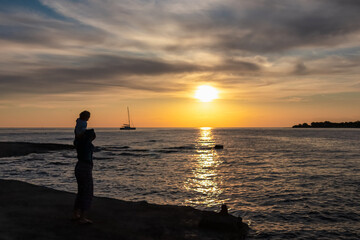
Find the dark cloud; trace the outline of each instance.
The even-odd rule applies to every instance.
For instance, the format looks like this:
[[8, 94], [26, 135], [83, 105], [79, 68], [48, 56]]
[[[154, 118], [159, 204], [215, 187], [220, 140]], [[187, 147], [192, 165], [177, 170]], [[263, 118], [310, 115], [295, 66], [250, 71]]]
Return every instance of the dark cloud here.
[[323, 0], [325, 4], [326, 2], [336, 4], [340, 7], [345, 6], [347, 6], [354, 7], [358, 9], [360, 8], [360, 1], [356, 0], [332, 0], [326, 1], [328, 0]]
[[[140, 7], [133, 3], [127, 8], [121, 4], [115, 4], [111, 1], [108, 2], [109, 7], [96, 5], [99, 9], [92, 14], [102, 24], [91, 24], [87, 25], [86, 20], [82, 19], [82, 24], [78, 21], [65, 20], [40, 18], [29, 14], [2, 14], [0, 30], [0, 39], [26, 44], [51, 45], [56, 44], [60, 46], [65, 43], [71, 41], [81, 44], [101, 43], [112, 36], [111, 30], [122, 29], [126, 30], [135, 29], [148, 35], [154, 34], [166, 36], [167, 32], [162, 27], [165, 22], [180, 28], [183, 32], [178, 31], [175, 35], [169, 35], [172, 39], [177, 38], [177, 44], [164, 44], [163, 49], [172, 52], [181, 52], [196, 48], [205, 49], [225, 55], [237, 50], [260, 53], [274, 53], [296, 48], [334, 46], [347, 41], [346, 36], [360, 31], [360, 11], [359, 0], [327, 0], [311, 1], [305, 0], [293, 1], [275, 0], [271, 1], [257, 0], [225, 0], [218, 3], [210, 4], [204, 10], [178, 14], [160, 12], [156, 15], [156, 9], [164, 10], [165, 1], [156, 1], [156, 7], [149, 8], [147, 13], [148, 4], [140, 11]], [[211, 40], [206, 43], [193, 41], [190, 40], [199, 36]], [[75, 1], [74, 6], [86, 7], [90, 2]], [[41, 7], [55, 12], [50, 1], [45, 1], [46, 5]], [[132, 39], [134, 45], [140, 46], [142, 39]], [[142, 48], [148, 50], [152, 47], [143, 41]], [[61, 11], [65, 14], [64, 6], [71, 7], [70, 3], [65, 3]], [[37, 1], [36, 7], [40, 9], [41, 4]], [[76, 17], [76, 11], [71, 17]], [[122, 42], [128, 36], [124, 35]], [[103, 30], [99, 26], [106, 26]], [[51, 16], [56, 14], [46, 14]]]
[[293, 74], [298, 75], [304, 75], [308, 73], [308, 69], [307, 68], [303, 62], [299, 62], [301, 63], [297, 63], [294, 68], [293, 73]]
[[211, 71], [219, 71], [221, 72], [228, 71], [236, 73], [244, 73], [259, 72], [261, 69], [262, 68], [258, 65], [254, 63], [242, 61], [238, 61], [229, 59], [225, 61], [224, 62], [224, 63], [220, 65], [209, 69]]
[[134, 58], [129, 58], [106, 55], [96, 55], [92, 56], [79, 58], [75, 62], [82, 63], [81, 66], [67, 67], [46, 67], [45, 62], [43, 67], [34, 70], [16, 74], [18, 75], [4, 74], [0, 74], [0, 92], [4, 93], [18, 93], [22, 92], [41, 93], [57, 93], [87, 91], [96, 91], [100, 88], [115, 87], [123, 87], [131, 89], [138, 89], [156, 92], [171, 91], [173, 86], [177, 84], [176, 81], [166, 83], [166, 87], [154, 78], [150, 81], [141, 79], [147, 77], [154, 77], [164, 75], [168, 75], [172, 78], [178, 74], [197, 72], [219, 72], [228, 71], [241, 73], [248, 72], [255, 72], [260, 71], [260, 67], [253, 63], [229, 60], [217, 66], [211, 67], [207, 67], [178, 62], [166, 62], [161, 60]]
[[220, 6], [216, 6], [203, 15], [189, 21], [185, 19], [182, 21], [184, 29], [195, 33], [198, 32], [207, 36], [211, 36], [215, 41], [213, 47], [227, 51], [238, 50], [261, 53], [276, 52], [302, 47], [317, 46], [335, 46], [345, 41], [346, 35], [360, 32], [360, 6], [358, 2], [345, 0], [346, 4], [342, 4], [343, 1], [284, 1], [251, 1], [240, 1]]
[[325, 76], [328, 74], [329, 78], [341, 75], [343, 80], [344, 76], [350, 76], [354, 74], [358, 73], [359, 69], [358, 67], [360, 64], [360, 57], [346, 58], [337, 57], [333, 57], [325, 60], [318, 61], [311, 61], [311, 60], [307, 63], [301, 61], [301, 62], [296, 63], [290, 74], [297, 75]]
[[[155, 80], [151, 83], [141, 80], [140, 76], [158, 76], [164, 74], [173, 74], [196, 71], [196, 66], [180, 63], [175, 63], [171, 64], [160, 61], [143, 59], [128, 58], [100, 55], [89, 57], [87, 66], [77, 67], [65, 67], [47, 68], [46, 66], [29, 72], [18, 73], [17, 75], [5, 74], [0, 74], [0, 90], [3, 94], [27, 92], [36, 93], [57, 93], [87, 91], [93, 91], [112, 86], [147, 90], [156, 92], [159, 91], [166, 91], [170, 90], [172, 84], [167, 84], [168, 88], [160, 85], [154, 85]], [[85, 59], [78, 59], [79, 64]], [[131, 78], [135, 76], [139, 77], [135, 79]]]

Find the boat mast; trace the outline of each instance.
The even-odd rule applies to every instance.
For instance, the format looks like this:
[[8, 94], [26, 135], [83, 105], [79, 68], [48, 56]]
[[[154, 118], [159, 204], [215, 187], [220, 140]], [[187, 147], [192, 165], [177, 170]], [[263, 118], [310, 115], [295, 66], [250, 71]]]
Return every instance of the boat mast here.
[[128, 120], [129, 126], [130, 128], [130, 118], [129, 111], [129, 107], [127, 107], [128, 116]]

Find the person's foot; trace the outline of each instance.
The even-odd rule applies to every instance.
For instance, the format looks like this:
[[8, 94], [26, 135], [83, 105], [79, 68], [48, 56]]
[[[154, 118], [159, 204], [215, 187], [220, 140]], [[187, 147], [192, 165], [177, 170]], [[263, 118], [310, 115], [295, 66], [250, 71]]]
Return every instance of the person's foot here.
[[73, 216], [71, 218], [72, 221], [75, 221], [80, 219], [80, 217], [81, 219], [80, 212], [75, 210], [73, 213]]
[[81, 218], [78, 216], [72, 216], [71, 219], [71, 221], [77, 221]]
[[93, 224], [93, 221], [89, 219], [85, 218], [79, 218], [78, 220], [79, 224]]

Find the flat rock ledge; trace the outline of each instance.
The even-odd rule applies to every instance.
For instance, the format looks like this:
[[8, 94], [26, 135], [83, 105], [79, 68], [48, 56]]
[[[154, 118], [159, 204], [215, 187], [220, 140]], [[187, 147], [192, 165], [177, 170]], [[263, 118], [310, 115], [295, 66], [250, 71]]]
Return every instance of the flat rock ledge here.
[[46, 240], [59, 239], [78, 239], [97, 240], [101, 239], [142, 240], [155, 239], [159, 240], [196, 239], [212, 240], [217, 239], [245, 239], [249, 229], [247, 225], [237, 218], [228, 214], [224, 209], [219, 213], [197, 210], [191, 207], [149, 204], [145, 202], [132, 202], [100, 197], [94, 197], [93, 205], [89, 216], [95, 223], [91, 225], [81, 225], [70, 220], [75, 194], [34, 185], [14, 180], [0, 180], [0, 239], [8, 240], [19, 239], [42, 239]]
[[39, 143], [19, 142], [0, 142], [0, 158], [3, 157], [21, 156], [26, 155], [32, 153], [43, 153], [52, 151], [67, 150], [74, 149], [73, 145], [62, 144], [46, 143]]

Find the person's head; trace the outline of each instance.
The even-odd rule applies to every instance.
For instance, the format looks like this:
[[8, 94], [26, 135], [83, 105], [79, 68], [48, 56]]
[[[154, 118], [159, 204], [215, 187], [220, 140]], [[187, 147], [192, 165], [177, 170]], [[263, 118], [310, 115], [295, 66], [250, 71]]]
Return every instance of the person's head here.
[[79, 115], [79, 117], [81, 120], [88, 121], [90, 117], [90, 112], [85, 110], [86, 111], [81, 112]]

